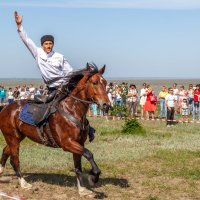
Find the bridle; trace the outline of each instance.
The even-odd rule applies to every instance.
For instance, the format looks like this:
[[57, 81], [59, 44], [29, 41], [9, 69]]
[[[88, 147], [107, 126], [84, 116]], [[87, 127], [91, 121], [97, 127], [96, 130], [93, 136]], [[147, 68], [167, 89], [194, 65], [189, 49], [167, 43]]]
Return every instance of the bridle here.
[[[91, 99], [90, 97], [90, 100], [84, 100], [74, 96], [74, 95], [68, 93], [68, 91], [67, 93], [65, 89], [64, 92], [62, 88], [61, 91], [61, 93], [65, 94], [66, 95], [67, 95], [75, 100], [85, 104], [89, 104], [96, 103], [97, 104], [92, 97]], [[89, 78], [84, 85], [85, 86], [76, 86], [77, 89], [78, 87], [82, 89], [79, 90], [81, 91], [81, 90], [86, 88], [87, 90]]]

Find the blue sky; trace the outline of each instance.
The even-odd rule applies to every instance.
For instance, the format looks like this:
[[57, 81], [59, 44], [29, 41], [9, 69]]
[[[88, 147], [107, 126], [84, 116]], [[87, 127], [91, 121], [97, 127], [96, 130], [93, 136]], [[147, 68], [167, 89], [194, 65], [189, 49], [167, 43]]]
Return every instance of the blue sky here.
[[105, 64], [107, 65], [105, 77], [122, 77], [126, 78], [131, 77], [157, 77], [200, 78], [200, 0], [58, 0], [54, 1], [50, 0], [0, 0], [0, 24], [1, 52], [0, 56], [1, 66], [0, 78], [39, 78], [41, 77], [35, 61], [20, 39], [17, 33], [13, 13], [16, 10], [23, 15], [23, 25], [28, 34], [37, 45], [40, 46], [40, 37], [45, 34], [52, 34], [55, 38], [55, 45], [54, 50], [64, 54], [74, 69], [83, 68], [87, 62], [94, 61], [99, 67]]

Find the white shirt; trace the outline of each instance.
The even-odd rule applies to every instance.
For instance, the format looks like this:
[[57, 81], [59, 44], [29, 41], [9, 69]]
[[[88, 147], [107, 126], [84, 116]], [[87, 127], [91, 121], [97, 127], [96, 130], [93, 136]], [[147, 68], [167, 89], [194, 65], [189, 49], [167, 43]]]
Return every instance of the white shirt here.
[[19, 95], [19, 98], [22, 100], [27, 98], [26, 93], [25, 91], [21, 91]]
[[179, 93], [179, 92], [178, 88], [174, 88], [173, 90], [173, 94], [176, 95], [180, 94]]
[[36, 88], [32, 87], [30, 89], [29, 87], [29, 92], [34, 94], [35, 93], [35, 89]]
[[8, 97], [6, 98], [10, 99], [14, 99], [13, 94], [13, 92], [12, 91], [8, 91]]
[[182, 109], [188, 109], [188, 107], [187, 102], [182, 102], [181, 105]]
[[175, 101], [177, 101], [177, 96], [173, 94], [167, 94], [165, 98], [166, 103], [168, 107], [175, 107]]
[[128, 96], [127, 99], [128, 102], [136, 102], [137, 100], [137, 90], [135, 89], [129, 89], [128, 92], [128, 94], [132, 94], [136, 96]]
[[108, 97], [111, 104], [112, 106], [113, 104], [112, 93], [110, 92], [108, 92]]
[[145, 96], [147, 91], [147, 89], [143, 88], [142, 88], [140, 92], [140, 97]]
[[28, 37], [26, 32], [25, 31], [22, 26], [21, 26], [19, 30], [18, 31], [20, 36], [22, 40], [30, 51], [33, 56], [37, 62], [39, 68], [43, 78], [47, 82], [56, 78], [60, 77], [62, 78], [48, 85], [50, 87], [54, 87], [59, 85], [64, 82], [65, 83], [67, 83], [69, 73], [73, 70], [69, 63], [67, 61], [62, 54], [53, 51], [47, 54], [41, 47], [37, 47], [33, 41]]

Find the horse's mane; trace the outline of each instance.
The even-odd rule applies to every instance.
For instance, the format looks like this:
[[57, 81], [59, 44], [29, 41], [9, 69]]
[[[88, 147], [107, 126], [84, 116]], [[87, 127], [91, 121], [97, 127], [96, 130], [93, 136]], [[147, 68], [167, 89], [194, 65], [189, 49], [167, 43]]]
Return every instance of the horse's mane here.
[[85, 73], [87, 73], [88, 77], [90, 77], [99, 72], [98, 68], [95, 63], [87, 63], [87, 67], [82, 69], [75, 70], [70, 73], [68, 77], [68, 82], [67, 87], [68, 91], [72, 91], [77, 85], [79, 81], [83, 78]]

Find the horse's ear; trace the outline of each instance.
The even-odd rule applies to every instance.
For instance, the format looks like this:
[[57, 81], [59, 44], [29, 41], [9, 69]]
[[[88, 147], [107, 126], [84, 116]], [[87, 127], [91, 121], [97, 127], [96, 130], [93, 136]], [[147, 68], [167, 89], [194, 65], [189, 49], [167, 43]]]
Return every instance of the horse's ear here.
[[104, 65], [99, 71], [100, 74], [102, 75], [105, 71], [106, 65]]
[[90, 70], [90, 66], [88, 62], [87, 62], [86, 66], [86, 70], [89, 71]]
[[83, 75], [86, 76], [88, 76], [89, 75], [90, 67], [89, 63], [87, 62], [85, 70], [83, 71]]

